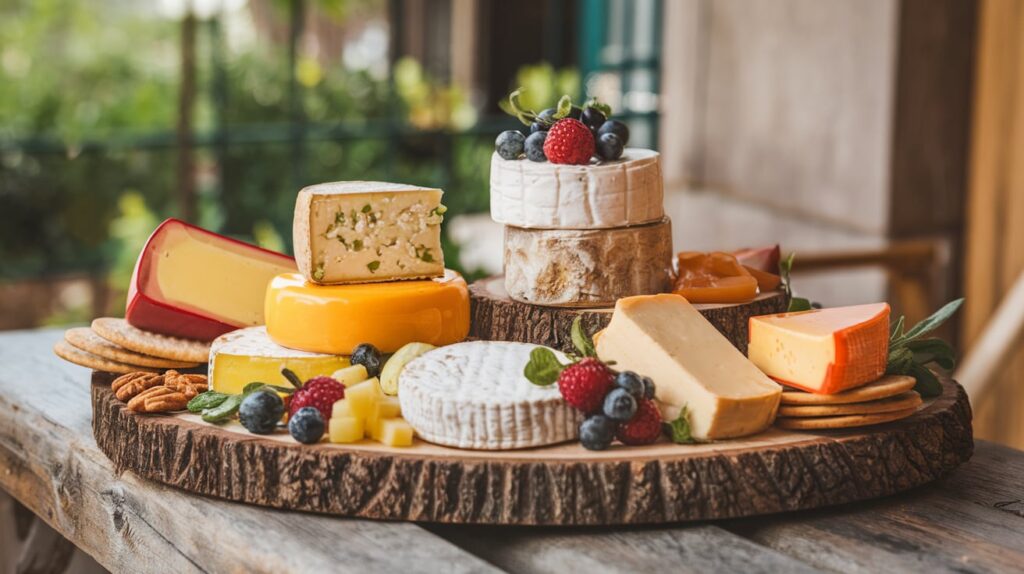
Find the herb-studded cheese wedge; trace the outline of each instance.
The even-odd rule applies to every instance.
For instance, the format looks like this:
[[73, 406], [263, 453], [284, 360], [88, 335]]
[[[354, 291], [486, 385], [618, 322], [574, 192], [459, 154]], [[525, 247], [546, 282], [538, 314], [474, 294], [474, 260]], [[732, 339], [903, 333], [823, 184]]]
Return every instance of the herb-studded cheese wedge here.
[[881, 377], [885, 372], [888, 354], [890, 308], [887, 303], [873, 304], [814, 310], [756, 317], [750, 318], [748, 354], [752, 362], [768, 375], [785, 384], [816, 393], [833, 394], [869, 383]]
[[[536, 345], [510, 342], [476, 341], [455, 344], [430, 351], [409, 362], [399, 376], [399, 397], [402, 414], [422, 439], [435, 443], [460, 448], [490, 450], [527, 448], [569, 441], [577, 437], [581, 415], [562, 398], [557, 386], [537, 386], [524, 377], [523, 369]], [[565, 356], [555, 352], [561, 362], [568, 362]]]
[[741, 437], [762, 431], [774, 421], [783, 388], [763, 374], [684, 298], [673, 293], [619, 299], [609, 325], [594, 337], [598, 356], [604, 361], [615, 361], [616, 370], [631, 370], [651, 377], [656, 385], [656, 399], [666, 421], [674, 421], [685, 406], [689, 412], [691, 435], [700, 440]]
[[293, 240], [299, 271], [311, 282], [322, 284], [339, 284], [439, 277], [444, 274], [444, 261], [440, 240], [440, 226], [445, 208], [441, 203], [442, 190], [392, 183], [353, 181], [320, 184], [304, 188], [297, 197], [293, 226]]

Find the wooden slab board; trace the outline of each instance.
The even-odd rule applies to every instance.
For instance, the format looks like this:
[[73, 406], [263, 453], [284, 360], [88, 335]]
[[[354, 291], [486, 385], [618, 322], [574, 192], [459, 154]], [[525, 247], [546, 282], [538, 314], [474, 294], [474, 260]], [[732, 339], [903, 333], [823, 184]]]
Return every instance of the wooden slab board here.
[[283, 432], [265, 438], [248, 433], [236, 422], [221, 427], [207, 424], [194, 415], [140, 415], [129, 412], [109, 389], [110, 374], [94, 373], [92, 386], [93, 430], [98, 447], [114, 462], [115, 468], [199, 494], [264, 506], [364, 518], [451, 523], [538, 525], [606, 525], [663, 523], [748, 516], [813, 508], [879, 497], [899, 492], [937, 479], [970, 458], [973, 448], [970, 405], [960, 385], [944, 379], [942, 396], [925, 402], [913, 416], [893, 423], [843, 431], [796, 432], [774, 429], [747, 439], [696, 445], [657, 444], [644, 447], [617, 446], [602, 452], [589, 452], [575, 443], [543, 448], [498, 452], [456, 450], [419, 441], [409, 449], [390, 448], [370, 441], [349, 445], [300, 445]]
[[[474, 282], [469, 287], [471, 302], [471, 317], [470, 336], [484, 340], [514, 341], [546, 345], [567, 352], [574, 351], [570, 338], [570, 326], [577, 316], [582, 317], [584, 327], [591, 333], [604, 328], [611, 319], [613, 308], [595, 308], [585, 309], [531, 305], [513, 300], [506, 293], [503, 276], [496, 276]], [[745, 355], [747, 347], [748, 323], [749, 317], [784, 312], [788, 307], [788, 298], [781, 290], [761, 294], [752, 302], [744, 304], [699, 304], [693, 305]]]

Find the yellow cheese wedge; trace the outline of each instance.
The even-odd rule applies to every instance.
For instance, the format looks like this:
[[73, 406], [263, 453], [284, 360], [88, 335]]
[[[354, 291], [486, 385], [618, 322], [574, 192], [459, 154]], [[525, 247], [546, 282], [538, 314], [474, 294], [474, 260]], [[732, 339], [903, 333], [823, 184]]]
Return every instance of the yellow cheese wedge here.
[[329, 440], [333, 443], [351, 443], [364, 439], [364, 420], [356, 417], [332, 416], [329, 422]]
[[322, 375], [328, 375], [349, 364], [348, 358], [341, 356], [311, 353], [280, 347], [269, 338], [264, 327], [254, 327], [230, 332], [216, 339], [211, 346], [209, 380], [211, 390], [231, 394], [241, 393], [246, 384], [257, 381], [276, 385], [289, 386], [280, 370], [285, 367], [293, 371], [303, 381]]
[[633, 371], [652, 378], [656, 386], [656, 399], [666, 420], [673, 420], [684, 406], [689, 409], [691, 434], [696, 439], [724, 439], [754, 434], [767, 428], [774, 420], [783, 389], [759, 370], [722, 335], [683, 297], [672, 294], [626, 297], [617, 301], [610, 324], [595, 339], [597, 353], [603, 361], [616, 361], [615, 369]]
[[390, 418], [388, 419], [382, 419], [379, 423], [379, 441], [388, 446], [398, 447], [411, 446], [413, 442], [414, 431], [410, 424], [402, 418]]
[[469, 296], [466, 281], [457, 273], [448, 269], [443, 277], [437, 279], [383, 283], [323, 286], [308, 283], [299, 274], [283, 274], [274, 278], [267, 290], [265, 314], [268, 333], [275, 342], [286, 347], [313, 352], [349, 355], [358, 344], [371, 343], [384, 353], [393, 353], [409, 342], [421, 342], [439, 346], [462, 341], [469, 333]]
[[889, 322], [890, 307], [887, 303], [872, 304], [752, 317], [749, 322], [748, 357], [765, 373], [782, 383], [816, 393], [833, 394], [877, 380], [884, 374], [888, 356]]

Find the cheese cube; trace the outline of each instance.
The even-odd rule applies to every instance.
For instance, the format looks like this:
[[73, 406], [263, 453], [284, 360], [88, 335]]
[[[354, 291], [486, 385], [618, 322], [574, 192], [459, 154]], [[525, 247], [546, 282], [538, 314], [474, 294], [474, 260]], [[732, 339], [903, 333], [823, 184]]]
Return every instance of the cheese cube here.
[[368, 376], [365, 366], [360, 364], [356, 364], [337, 370], [330, 376], [343, 385], [347, 387], [359, 382], [366, 380]]
[[332, 416], [329, 423], [329, 440], [333, 443], [350, 443], [357, 442], [364, 437], [364, 423], [363, 419], [354, 417], [340, 417]]
[[618, 300], [609, 326], [595, 337], [596, 349], [601, 360], [616, 361], [615, 369], [632, 371], [651, 377], [656, 387], [656, 399], [666, 420], [673, 420], [684, 406], [689, 409], [691, 434], [696, 439], [724, 439], [754, 434], [767, 428], [774, 420], [781, 397], [782, 388], [754, 366], [683, 297], [670, 294], [628, 297]]
[[444, 273], [444, 261], [440, 240], [440, 227], [445, 209], [441, 202], [442, 190], [390, 183], [353, 181], [319, 184], [302, 189], [297, 197], [293, 226], [294, 248], [299, 269], [308, 281], [321, 284], [373, 282], [407, 279], [441, 277]]
[[380, 429], [379, 422], [384, 419], [399, 417], [401, 413], [399, 398], [385, 395], [380, 397], [373, 405], [367, 418], [366, 432], [369, 437], [379, 441], [380, 435]]
[[125, 317], [129, 324], [148, 331], [181, 337], [208, 341], [235, 329], [264, 324], [264, 300], [267, 287], [275, 275], [296, 271], [296, 264], [292, 258], [207, 231], [176, 219], [167, 219], [153, 232], [140, 254], [130, 282]]
[[371, 413], [375, 404], [383, 395], [380, 389], [378, 379], [375, 377], [346, 388], [345, 394], [345, 398], [349, 403], [349, 407], [354, 416], [362, 418], [367, 418]]
[[778, 314], [750, 318], [748, 356], [762, 371], [782, 383], [816, 393], [833, 394], [874, 381], [884, 374], [888, 356], [889, 324], [890, 307], [887, 303], [873, 304]]
[[351, 402], [347, 399], [341, 399], [332, 404], [332, 409], [331, 418], [340, 417], [347, 417], [362, 418], [354, 413], [351, 407]]
[[388, 446], [398, 447], [411, 446], [413, 442], [414, 431], [410, 424], [403, 419], [399, 418], [382, 419], [379, 423], [379, 441]]

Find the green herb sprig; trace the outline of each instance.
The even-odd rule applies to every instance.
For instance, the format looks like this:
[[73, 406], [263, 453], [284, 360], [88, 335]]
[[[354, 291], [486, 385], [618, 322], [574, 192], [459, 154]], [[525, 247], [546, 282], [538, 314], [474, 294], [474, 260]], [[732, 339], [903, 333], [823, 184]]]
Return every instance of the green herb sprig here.
[[690, 420], [690, 413], [688, 407], [684, 405], [676, 419], [670, 422], [663, 423], [664, 431], [674, 443], [681, 444], [693, 444], [698, 442], [692, 435]]
[[251, 394], [260, 391], [268, 390], [279, 393], [290, 394], [303, 385], [301, 381], [290, 369], [284, 368], [281, 373], [295, 388], [272, 385], [262, 382], [252, 382], [246, 385], [240, 394], [227, 394], [214, 391], [209, 391], [202, 393], [191, 399], [187, 405], [188, 412], [201, 414], [201, 418], [206, 422], [217, 424], [225, 422], [237, 414], [239, 408], [244, 399]]
[[957, 359], [955, 351], [949, 343], [937, 337], [923, 338], [940, 326], [962, 306], [964, 299], [960, 298], [948, 303], [930, 316], [904, 332], [905, 316], [900, 316], [891, 328], [886, 374], [913, 376], [917, 381], [914, 389], [924, 398], [939, 396], [942, 391], [941, 384], [929, 365], [934, 364], [943, 369], [949, 371], [955, 368]]
[[779, 273], [781, 280], [781, 287], [789, 299], [788, 312], [803, 311], [809, 310], [813, 308], [810, 300], [802, 297], [797, 297], [793, 295], [792, 285], [790, 276], [796, 254], [791, 252], [788, 256], [780, 260], [779, 265]]
[[559, 376], [565, 368], [587, 357], [597, 358], [596, 350], [592, 340], [582, 326], [582, 317], [577, 316], [573, 322], [570, 335], [574, 346], [579, 354], [567, 354], [571, 362], [563, 365], [554, 352], [546, 347], [537, 347], [530, 352], [530, 359], [524, 367], [524, 377], [534, 384], [540, 386], [548, 386], [557, 382]]
[[[506, 113], [515, 117], [523, 124], [528, 126], [536, 122], [548, 127], [559, 120], [567, 117], [571, 114], [573, 106], [572, 98], [568, 95], [562, 95], [555, 107], [556, 111], [552, 119], [543, 118], [535, 111], [523, 107], [521, 101], [521, 95], [524, 88], [520, 87], [509, 94], [508, 98], [499, 102], [499, 107]], [[611, 117], [612, 109], [608, 104], [600, 102], [596, 98], [592, 98], [583, 103], [582, 109], [593, 108], [599, 111], [607, 118]]]

